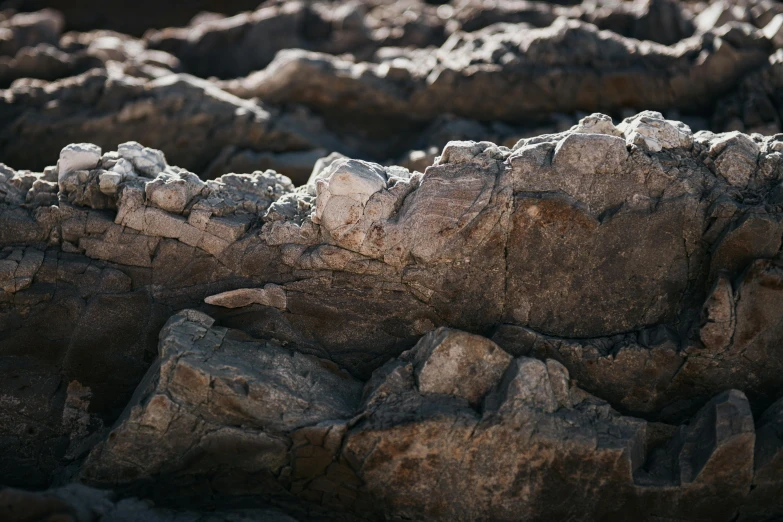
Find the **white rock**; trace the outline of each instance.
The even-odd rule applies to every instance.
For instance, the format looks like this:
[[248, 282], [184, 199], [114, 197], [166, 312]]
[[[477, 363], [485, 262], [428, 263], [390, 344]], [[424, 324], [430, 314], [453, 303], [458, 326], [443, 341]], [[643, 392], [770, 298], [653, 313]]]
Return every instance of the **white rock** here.
[[313, 222], [325, 228], [335, 240], [348, 249], [358, 251], [364, 239], [364, 232], [357, 229], [355, 234], [350, 234], [362, 217], [365, 206], [372, 195], [386, 188], [386, 174], [382, 166], [358, 160], [341, 159], [334, 162], [322, 179], [316, 180], [316, 206]]
[[145, 184], [145, 191], [147, 199], [156, 206], [167, 211], [177, 213], [182, 213], [192, 198], [201, 193], [206, 186], [195, 174], [185, 171], [176, 174], [168, 173], [163, 173], [159, 175], [153, 180]]
[[111, 168], [111, 171], [121, 175], [122, 179], [126, 179], [128, 177], [135, 177], [136, 174], [130, 161], [124, 158], [119, 158], [116, 162]]
[[121, 144], [117, 147], [119, 156], [131, 162], [137, 171], [151, 177], [155, 176], [166, 169], [167, 165], [163, 152], [143, 146], [134, 141]]
[[278, 285], [270, 283], [261, 288], [245, 288], [228, 291], [205, 298], [205, 303], [215, 306], [230, 308], [238, 308], [256, 304], [274, 307], [280, 309], [285, 309], [287, 305], [287, 300], [285, 290]]
[[123, 175], [112, 171], [104, 171], [99, 176], [99, 188], [102, 193], [109, 195], [113, 195], [117, 193], [118, 186], [123, 181]]
[[687, 125], [677, 122], [678, 126], [664, 118], [662, 114], [654, 111], [644, 111], [623, 121], [617, 128], [624, 133], [627, 145], [634, 145], [653, 152], [658, 152], [664, 149], [687, 147], [692, 143], [692, 134], [690, 129]]
[[610, 116], [599, 113], [594, 113], [580, 120], [578, 124], [572, 127], [570, 131], [577, 133], [583, 133], [606, 134], [620, 137], [624, 134], [614, 125]]
[[771, 41], [775, 48], [783, 48], [783, 14], [778, 14], [764, 27], [762, 31], [765, 37]]
[[333, 152], [325, 157], [318, 159], [314, 165], [310, 176], [306, 185], [312, 186], [314, 190], [316, 180], [321, 178], [328, 173], [328, 170], [335, 161], [348, 158], [346, 156], [338, 152]]
[[58, 181], [62, 181], [74, 171], [83, 170], [89, 170], [97, 167], [101, 158], [101, 148], [96, 145], [87, 143], [77, 143], [68, 145], [61, 150], [57, 165], [58, 177]]

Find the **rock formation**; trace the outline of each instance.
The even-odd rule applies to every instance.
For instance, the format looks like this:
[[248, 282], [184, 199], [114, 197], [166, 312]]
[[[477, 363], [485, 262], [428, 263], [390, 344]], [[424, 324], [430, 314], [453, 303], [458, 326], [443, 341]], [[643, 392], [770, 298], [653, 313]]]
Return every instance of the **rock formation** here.
[[[760, 135], [693, 133], [687, 126], [647, 110], [614, 126], [610, 117], [594, 113], [564, 133], [520, 140], [512, 149], [487, 142], [450, 142], [424, 174], [334, 155], [319, 163], [307, 185], [297, 188], [275, 171], [225, 175], [210, 181], [168, 163], [164, 153], [130, 141], [107, 153], [95, 144], [70, 144], [43, 174], [6, 169], [3, 176], [3, 364], [4, 474], [12, 485], [38, 486], [68, 477], [164, 503], [191, 502], [216, 506], [233, 497], [250, 497], [285, 510], [300, 503], [341, 516], [446, 519], [542, 520], [579, 515], [584, 520], [625, 517], [640, 510], [652, 517], [722, 520], [778, 513], [780, 432], [775, 423], [783, 390], [780, 374], [781, 241], [781, 141]], [[494, 456], [514, 454], [514, 466]]]
[[0, 447], [0, 521], [169, 522], [444, 520], [770, 522], [783, 518], [783, 133], [783, 7], [767, 0], [679, 2], [673, 0], [449, 1], [328, 0], [224, 4], [199, 15], [195, 6], [167, 10], [140, 28], [138, 18], [101, 22], [61, 1], [62, 13], [27, 0], [0, 3]]

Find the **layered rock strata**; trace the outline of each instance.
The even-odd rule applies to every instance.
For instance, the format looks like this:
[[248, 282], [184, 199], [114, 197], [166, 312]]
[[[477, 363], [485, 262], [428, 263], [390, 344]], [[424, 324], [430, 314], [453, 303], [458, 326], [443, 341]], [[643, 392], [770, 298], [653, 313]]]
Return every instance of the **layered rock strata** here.
[[[318, 162], [309, 182], [298, 189], [273, 170], [207, 180], [169, 163], [162, 152], [130, 141], [107, 153], [95, 144], [70, 144], [44, 173], [3, 169], [0, 222], [2, 307], [2, 467], [7, 485], [38, 487], [77, 476], [94, 485], [154, 496], [151, 485], [167, 484], [162, 502], [247, 496], [287, 509], [301, 502], [360, 518], [395, 512], [404, 517], [509, 519], [521, 501], [530, 520], [572, 515], [559, 511], [578, 505], [585, 519], [628, 516], [602, 493], [611, 489], [650, 516], [705, 520], [779, 513], [777, 404], [783, 393], [777, 349], [780, 343], [781, 141], [761, 135], [692, 133], [688, 126], [648, 110], [615, 125], [608, 116], [593, 114], [566, 132], [521, 140], [510, 148], [486, 142], [450, 142], [424, 173], [332, 155]], [[492, 458], [509, 444], [520, 461], [513, 469]], [[564, 495], [581, 495], [573, 505], [550, 497], [555, 476]], [[493, 482], [476, 493], [476, 480]]]

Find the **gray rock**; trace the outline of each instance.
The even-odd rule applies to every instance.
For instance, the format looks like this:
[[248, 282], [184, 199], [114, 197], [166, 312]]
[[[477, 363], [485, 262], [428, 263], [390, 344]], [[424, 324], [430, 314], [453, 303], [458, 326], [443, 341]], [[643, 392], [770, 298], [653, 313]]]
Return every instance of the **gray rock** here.
[[[123, 144], [120, 155], [131, 162], [139, 175], [153, 177], [165, 169], [166, 160], [194, 172], [203, 174], [229, 145], [245, 151], [276, 153], [309, 150], [352, 150], [324, 126], [322, 121], [303, 109], [288, 113], [231, 96], [207, 81], [190, 76], [170, 74], [152, 79], [132, 77], [122, 72], [94, 69], [86, 73], [50, 83], [19, 84], [6, 91], [8, 95], [0, 98], [0, 120], [15, 122], [13, 130], [7, 125], [0, 134], [0, 154], [7, 163], [42, 169], [56, 156], [65, 144], [73, 142], [93, 142], [107, 150], [116, 150], [119, 144]], [[131, 140], [143, 140], [147, 148], [132, 144]]]
[[161, 151], [142, 146], [137, 142], [128, 142], [118, 145], [117, 151], [119, 156], [132, 164], [136, 171], [148, 177], [155, 177], [166, 169], [166, 160], [164, 155]]
[[[428, 120], [445, 113], [485, 120], [519, 120], [545, 114], [580, 111], [618, 111], [627, 107], [666, 107], [692, 111], [725, 94], [748, 71], [762, 66], [768, 58], [768, 41], [759, 30], [743, 24], [725, 25], [685, 39], [670, 48], [654, 44], [650, 45], [609, 32], [600, 32], [594, 25], [563, 17], [553, 19], [550, 26], [521, 31], [512, 23], [470, 32], [456, 32], [435, 52], [410, 52], [403, 56], [390, 56], [389, 62], [358, 62], [322, 53], [298, 50], [282, 50], [265, 69], [244, 78], [220, 84], [228, 91], [243, 97], [259, 97], [268, 103], [300, 103], [323, 110], [340, 103], [342, 117], [366, 115], [422, 120]], [[405, 74], [389, 75], [392, 66]]]
[[418, 387], [422, 393], [435, 393], [452, 395], [463, 398], [473, 405], [479, 404], [484, 397], [501, 379], [512, 358], [493, 342], [483, 337], [452, 330], [440, 328], [424, 336], [411, 351], [405, 353], [400, 357], [412, 361]]
[[[222, 328], [212, 328], [214, 320], [199, 311], [186, 310], [172, 317], [160, 333], [159, 360], [152, 366], [118, 424], [104, 441], [91, 452], [82, 470], [83, 480], [106, 486], [125, 484], [140, 479], [183, 473], [233, 473], [237, 468], [248, 474], [263, 472], [277, 476], [287, 464], [288, 432], [323, 421], [349, 418], [358, 404], [362, 385], [328, 362], [272, 345], [234, 336]], [[190, 463], [197, 454], [202, 463], [193, 468]], [[235, 448], [229, 455], [224, 451], [229, 447]]]

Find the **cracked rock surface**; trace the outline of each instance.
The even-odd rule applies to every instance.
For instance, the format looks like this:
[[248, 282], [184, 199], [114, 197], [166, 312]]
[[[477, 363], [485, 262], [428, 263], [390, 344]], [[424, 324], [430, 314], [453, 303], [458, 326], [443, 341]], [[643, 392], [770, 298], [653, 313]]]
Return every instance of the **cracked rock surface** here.
[[[564, 132], [520, 140], [510, 148], [489, 142], [451, 141], [424, 173], [333, 155], [322, 160], [302, 188], [274, 171], [224, 175], [207, 182], [143, 143], [125, 142], [114, 152], [89, 143], [70, 143], [44, 173], [4, 168], [1, 188], [2, 362], [3, 473], [10, 486], [37, 487], [74, 481], [157, 503], [150, 517], [166, 509], [275, 509], [299, 518], [477, 520], [618, 519], [637, 513], [683, 520], [751, 520], [780, 513], [778, 463], [782, 439], [776, 421], [781, 396], [780, 311], [783, 300], [780, 211], [783, 170], [777, 137], [692, 131], [688, 126], [648, 110], [615, 125], [607, 115], [593, 114]], [[499, 454], [515, 456], [511, 467]]]
[[783, 7], [768, 0], [677, 1], [673, 0], [471, 0], [195, 2], [175, 7], [117, 0], [113, 17], [91, 0], [0, 0], [0, 522], [468, 521], [773, 522], [783, 518], [783, 268]]
[[714, 0], [708, 3], [670, 0], [564, 0], [554, 3], [527, 0], [369, 1], [344, 0], [233, 2], [200, 1], [173, 9], [147, 0], [112, 2], [116, 16], [106, 16], [93, 0], [79, 6], [68, 0], [4, 0], [0, 10], [0, 160], [16, 168], [44, 169], [44, 161], [69, 143], [93, 142], [108, 150], [132, 139], [161, 150], [175, 163], [209, 180], [225, 173], [275, 169], [302, 186], [317, 160], [333, 152], [386, 165], [401, 164], [423, 172], [449, 140], [489, 141], [510, 146], [521, 138], [563, 131], [594, 111], [608, 113], [618, 121], [644, 110], [658, 111], [697, 130], [758, 132], [770, 135], [781, 132], [779, 65], [783, 31], [783, 7], [769, 0]]

